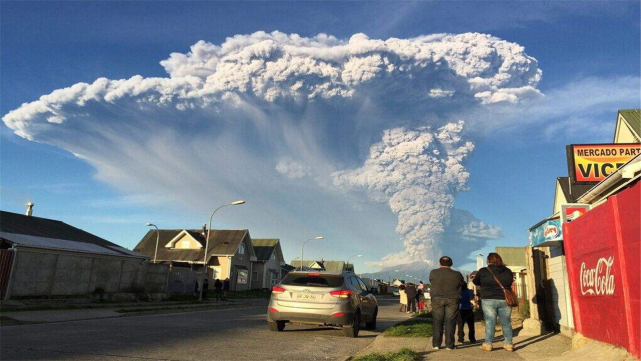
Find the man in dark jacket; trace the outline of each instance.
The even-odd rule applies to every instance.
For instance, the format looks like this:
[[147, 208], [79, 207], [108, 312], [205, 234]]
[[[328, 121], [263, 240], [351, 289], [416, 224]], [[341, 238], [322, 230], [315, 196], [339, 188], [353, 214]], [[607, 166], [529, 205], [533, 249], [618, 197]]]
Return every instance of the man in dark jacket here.
[[221, 279], [216, 279], [214, 283], [214, 285], [216, 300], [222, 300], [222, 291], [223, 283], [219, 280]]
[[459, 302], [462, 286], [465, 281], [461, 273], [450, 268], [453, 264], [451, 257], [444, 256], [439, 259], [440, 267], [431, 271], [429, 277], [431, 287], [430, 291], [433, 317], [433, 349], [440, 349], [443, 338], [443, 333], [445, 333], [445, 345], [448, 350], [453, 350], [455, 347], [455, 336], [456, 324], [459, 314]]
[[223, 282], [223, 300], [226, 300], [228, 295], [228, 291], [230, 290], [230, 282], [229, 278], [226, 278]]
[[406, 292], [408, 302], [407, 307], [407, 313], [414, 312], [416, 312], [416, 297], [417, 291], [415, 286], [411, 283], [409, 283], [407, 287], [405, 289], [405, 294]]

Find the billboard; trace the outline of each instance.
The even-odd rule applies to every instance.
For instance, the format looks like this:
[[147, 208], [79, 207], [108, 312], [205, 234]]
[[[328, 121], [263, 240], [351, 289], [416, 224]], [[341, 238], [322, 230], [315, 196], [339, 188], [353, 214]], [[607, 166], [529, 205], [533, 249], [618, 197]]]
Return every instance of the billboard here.
[[575, 144], [566, 146], [567, 152], [569, 175], [572, 182], [580, 184], [591, 184], [600, 182], [637, 155], [641, 153], [641, 144], [637, 143], [631, 143], [629, 144]]
[[540, 247], [559, 246], [561, 241], [563, 240], [561, 222], [557, 219], [552, 220], [547, 220], [543, 222], [535, 228], [530, 231], [530, 237], [531, 243], [533, 247]]

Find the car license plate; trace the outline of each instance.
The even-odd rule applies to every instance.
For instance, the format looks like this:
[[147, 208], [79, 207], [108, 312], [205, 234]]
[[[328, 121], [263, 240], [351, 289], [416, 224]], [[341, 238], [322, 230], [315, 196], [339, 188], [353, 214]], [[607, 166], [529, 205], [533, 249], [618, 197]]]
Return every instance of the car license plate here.
[[299, 300], [308, 300], [315, 301], [316, 299], [316, 295], [310, 294], [299, 294], [295, 297]]

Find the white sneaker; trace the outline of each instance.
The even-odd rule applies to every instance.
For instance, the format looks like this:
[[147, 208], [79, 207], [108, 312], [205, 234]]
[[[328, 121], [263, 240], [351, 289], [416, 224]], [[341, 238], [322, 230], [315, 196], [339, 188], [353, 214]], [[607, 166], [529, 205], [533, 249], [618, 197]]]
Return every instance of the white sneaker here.
[[438, 350], [441, 348], [439, 347], [433, 347], [433, 350]]

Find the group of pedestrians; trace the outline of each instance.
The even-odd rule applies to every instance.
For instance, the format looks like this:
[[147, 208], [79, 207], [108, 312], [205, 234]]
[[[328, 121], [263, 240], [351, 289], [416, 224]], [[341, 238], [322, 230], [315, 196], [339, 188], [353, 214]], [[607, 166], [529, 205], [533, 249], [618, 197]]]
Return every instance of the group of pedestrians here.
[[425, 311], [425, 285], [421, 280], [418, 285], [412, 284], [414, 283], [403, 284], [399, 287], [400, 303], [400, 307], [399, 311], [409, 313], [419, 313]]
[[504, 289], [510, 289], [513, 281], [512, 271], [506, 267], [498, 253], [490, 253], [487, 258], [488, 266], [480, 269], [476, 274], [471, 277], [472, 283], [480, 288], [480, 293], [476, 295], [469, 289], [461, 273], [452, 269], [453, 263], [452, 258], [444, 256], [439, 259], [439, 268], [432, 270], [429, 276], [433, 324], [433, 349], [440, 349], [445, 338], [445, 348], [449, 350], [455, 349], [455, 330], [458, 326], [458, 343], [464, 343], [464, 325], [468, 326], [468, 336], [471, 343], [476, 343], [474, 328], [474, 307], [482, 309], [485, 321], [485, 339], [480, 348], [486, 351], [492, 351], [492, 344], [495, 333], [496, 318], [499, 317], [504, 339], [504, 349], [511, 352], [513, 348], [511, 317], [511, 308], [506, 301]]
[[[215, 299], [218, 300], [226, 300], [228, 295], [228, 291], [230, 290], [230, 281], [227, 277], [223, 282], [219, 279], [215, 279], [214, 283]], [[207, 292], [209, 288], [209, 283], [208, 279], [204, 279], [203, 284], [203, 298], [206, 299], [207, 297]], [[196, 282], [196, 293], [198, 293], [198, 282]]]

